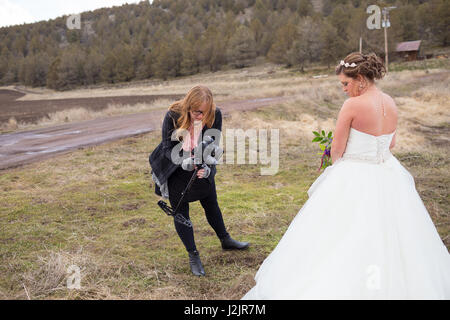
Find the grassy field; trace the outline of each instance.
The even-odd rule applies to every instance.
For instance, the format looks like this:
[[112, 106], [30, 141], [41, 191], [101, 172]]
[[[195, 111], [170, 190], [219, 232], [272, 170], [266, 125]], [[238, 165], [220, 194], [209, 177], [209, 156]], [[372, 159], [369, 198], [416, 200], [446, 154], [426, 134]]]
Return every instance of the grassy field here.
[[[157, 207], [147, 157], [159, 142], [161, 133], [155, 132], [77, 151], [23, 167], [0, 172], [0, 299], [239, 299], [253, 284], [253, 277], [260, 264], [275, 246], [307, 198], [306, 191], [317, 176], [318, 159], [316, 146], [311, 143], [313, 129], [333, 129], [336, 115], [345, 98], [335, 77], [313, 78], [311, 73], [306, 75], [272, 66], [219, 73], [172, 81], [158, 87], [159, 93], [179, 93], [198, 82], [210, 84], [218, 99], [264, 97], [279, 95], [291, 95], [294, 101], [252, 111], [230, 113], [224, 120], [224, 128], [244, 128], [242, 122], [253, 128], [280, 129], [280, 168], [275, 176], [260, 176], [260, 165], [220, 165], [216, 180], [218, 195], [225, 222], [231, 235], [239, 240], [251, 241], [252, 247], [246, 252], [222, 252], [219, 241], [208, 224], [199, 204], [191, 204], [191, 217], [194, 222], [196, 241], [208, 277], [198, 279], [190, 275], [186, 252], [174, 229], [172, 220]], [[399, 106], [400, 118], [395, 154], [415, 178], [417, 188], [446, 246], [450, 249], [450, 185], [449, 136], [450, 126], [448, 80], [450, 70], [448, 62], [433, 69], [411, 69], [400, 67], [379, 84], [382, 89], [393, 96]], [[67, 267], [77, 265], [81, 272], [81, 290], [67, 290]], [[120, 89], [130, 94], [135, 88]]]

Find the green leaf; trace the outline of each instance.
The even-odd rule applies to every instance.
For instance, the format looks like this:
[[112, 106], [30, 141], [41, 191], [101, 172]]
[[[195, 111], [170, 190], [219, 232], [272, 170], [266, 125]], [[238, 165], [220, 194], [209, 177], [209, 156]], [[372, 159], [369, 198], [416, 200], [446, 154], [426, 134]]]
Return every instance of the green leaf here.
[[317, 137], [321, 135], [316, 131], [311, 132], [316, 136], [317, 136]]
[[331, 139], [332, 137], [332, 132], [331, 130], [328, 134], [328, 138]]
[[322, 136], [325, 137], [326, 135], [324, 130], [322, 130]]
[[314, 142], [320, 141], [323, 139], [320, 137], [316, 137], [311, 141]]

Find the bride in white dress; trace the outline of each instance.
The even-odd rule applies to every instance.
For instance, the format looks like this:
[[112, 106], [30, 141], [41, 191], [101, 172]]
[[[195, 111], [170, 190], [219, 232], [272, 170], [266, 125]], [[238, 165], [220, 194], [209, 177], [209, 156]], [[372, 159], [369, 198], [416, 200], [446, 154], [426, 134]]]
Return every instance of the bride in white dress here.
[[381, 79], [385, 72], [383, 62], [374, 54], [351, 53], [339, 64], [336, 71], [344, 90], [350, 97], [342, 106], [337, 120], [331, 152], [333, 165], [327, 168], [312, 185], [308, 191], [309, 198], [297, 215], [273, 252], [266, 258], [255, 276], [256, 284], [242, 299], [264, 299], [450, 299], [450, 256], [437, 231], [416, 189], [413, 177], [390, 152], [395, 143], [397, 120], [397, 110], [393, 99], [379, 90], [373, 79]]

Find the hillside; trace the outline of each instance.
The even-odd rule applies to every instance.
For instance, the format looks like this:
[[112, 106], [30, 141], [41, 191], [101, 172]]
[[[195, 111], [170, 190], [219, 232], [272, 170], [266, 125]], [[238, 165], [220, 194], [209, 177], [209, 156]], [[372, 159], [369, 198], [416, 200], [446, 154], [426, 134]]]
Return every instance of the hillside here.
[[[366, 8], [372, 2], [363, 0], [235, 0], [155, 0], [96, 10], [82, 13], [80, 17], [80, 29], [67, 28], [68, 15], [47, 21], [4, 28], [0, 28], [0, 86], [18, 83], [35, 87], [41, 86], [61, 90], [100, 83], [113, 83], [152, 78], [164, 79], [230, 68], [240, 68], [252, 65], [261, 59], [288, 66], [305, 66], [318, 63], [330, 66], [347, 53], [358, 50], [361, 35], [364, 50], [384, 54], [383, 30], [367, 30], [366, 25]], [[447, 27], [450, 13], [450, 2], [443, 0], [390, 0], [383, 3], [397, 7], [391, 14], [391, 27], [389, 31], [389, 46], [392, 50], [397, 41], [423, 39], [425, 47], [446, 46], [450, 45], [450, 33]]]

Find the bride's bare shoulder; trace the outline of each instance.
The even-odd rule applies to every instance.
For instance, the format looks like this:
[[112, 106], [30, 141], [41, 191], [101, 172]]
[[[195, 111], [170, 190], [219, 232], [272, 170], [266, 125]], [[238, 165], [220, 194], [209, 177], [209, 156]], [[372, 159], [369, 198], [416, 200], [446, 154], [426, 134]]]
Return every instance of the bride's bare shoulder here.
[[397, 107], [394, 99], [389, 95], [383, 92], [383, 98], [384, 96], [386, 103], [387, 101], [387, 105], [388, 105], [397, 112]]
[[361, 98], [361, 96], [357, 96], [355, 97], [350, 97], [345, 100], [342, 106], [342, 109], [351, 109], [355, 108], [363, 102], [363, 101]]
[[358, 98], [360, 97], [351, 97], [347, 98], [344, 102], [343, 105], [344, 108], [344, 106], [349, 107], [353, 106], [358, 103], [359, 99]]
[[384, 92], [382, 92], [382, 93], [385, 99], [386, 98], [389, 102], [393, 102], [391, 103], [395, 104], [395, 102], [393, 98], [388, 94]]

